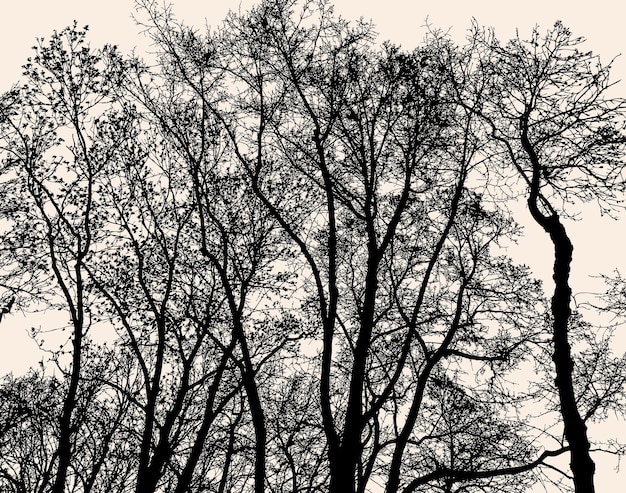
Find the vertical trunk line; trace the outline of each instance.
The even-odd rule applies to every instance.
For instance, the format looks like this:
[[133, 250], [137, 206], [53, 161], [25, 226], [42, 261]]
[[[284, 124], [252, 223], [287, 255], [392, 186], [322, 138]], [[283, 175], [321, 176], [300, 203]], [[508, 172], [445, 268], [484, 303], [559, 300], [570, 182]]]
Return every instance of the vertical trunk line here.
[[[560, 402], [560, 409], [564, 427], [564, 434], [570, 446], [570, 468], [573, 474], [575, 493], [595, 493], [594, 482], [595, 465], [590, 455], [590, 445], [587, 434], [587, 428], [579, 413], [574, 392], [573, 377], [574, 366], [568, 336], [568, 327], [571, 314], [570, 304], [571, 290], [569, 283], [570, 269], [573, 256], [573, 245], [557, 213], [540, 194], [540, 160], [528, 136], [528, 125], [529, 111], [527, 110], [520, 121], [521, 143], [532, 165], [532, 177], [527, 204], [533, 218], [544, 230], [549, 235], [554, 247], [553, 279], [555, 284], [551, 305], [551, 310], [553, 317], [553, 359], [556, 375], [555, 380]], [[548, 216], [539, 210], [538, 203], [541, 199], [550, 208]]]
[[569, 283], [570, 266], [572, 261], [573, 247], [564, 227], [556, 216], [552, 216], [543, 228], [549, 233], [555, 249], [555, 259], [553, 271], [553, 278], [555, 285], [551, 306], [553, 318], [553, 334], [554, 352], [552, 357], [556, 370], [555, 384], [558, 389], [563, 420], [565, 436], [571, 448], [571, 459], [570, 465], [574, 478], [575, 493], [594, 493], [594, 479], [595, 465], [589, 454], [590, 445], [587, 435], [587, 428], [578, 410], [573, 385], [573, 374], [574, 368], [568, 336], [568, 324], [571, 314], [570, 304], [571, 290]]

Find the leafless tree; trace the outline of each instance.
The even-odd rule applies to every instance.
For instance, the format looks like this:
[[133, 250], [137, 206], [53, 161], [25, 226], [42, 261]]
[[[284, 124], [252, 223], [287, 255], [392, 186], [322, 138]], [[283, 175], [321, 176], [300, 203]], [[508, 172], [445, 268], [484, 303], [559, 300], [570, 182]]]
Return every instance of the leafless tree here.
[[[475, 29], [465, 47], [434, 31], [412, 52], [386, 42], [378, 46], [373, 25], [339, 19], [327, 1], [265, 0], [248, 12], [231, 13], [217, 30], [202, 32], [177, 21], [170, 7], [144, 0], [137, 2], [137, 15], [155, 47], [153, 62], [85, 46], [85, 32], [74, 27], [54, 35], [25, 67], [26, 83], [2, 97], [2, 214], [7, 226], [0, 251], [0, 295], [6, 308], [64, 308], [70, 315], [73, 346], [50, 353], [59, 376], [7, 378], [0, 388], [2, 451], [22, 438], [26, 442], [0, 462], [0, 485], [11, 491], [203, 491], [396, 492], [526, 491], [538, 482], [567, 488], [551, 458], [570, 453], [576, 491], [593, 491], [593, 467], [585, 423], [623, 405], [623, 363], [601, 352], [610, 338], [593, 336], [589, 323], [570, 309], [569, 266], [573, 249], [564, 227], [567, 200], [597, 199], [608, 206], [622, 193], [623, 101], [606, 99], [608, 72], [559, 24], [546, 35], [502, 45], [490, 33]], [[530, 212], [555, 244], [555, 292], [550, 306], [527, 268], [506, 257], [500, 246], [523, 234], [511, 215], [508, 197], [526, 195]], [[566, 429], [537, 427], [532, 409], [538, 405]], [[529, 367], [535, 371], [531, 381], [515, 384]], [[35, 394], [56, 396], [48, 407]], [[576, 343], [576, 366], [569, 350]]]

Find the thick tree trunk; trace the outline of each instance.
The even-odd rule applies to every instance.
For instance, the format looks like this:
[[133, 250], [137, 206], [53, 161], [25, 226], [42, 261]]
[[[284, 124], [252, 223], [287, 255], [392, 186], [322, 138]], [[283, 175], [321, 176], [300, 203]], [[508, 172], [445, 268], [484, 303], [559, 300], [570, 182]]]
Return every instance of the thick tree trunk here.
[[[331, 462], [330, 469], [331, 475], [329, 493], [355, 493], [355, 482], [356, 464], [352, 459], [345, 456], [342, 453], [335, 457]], [[339, 449], [343, 452], [346, 448]]]
[[553, 277], [555, 284], [551, 307], [553, 318], [553, 338], [554, 348], [553, 359], [556, 373], [555, 384], [559, 393], [561, 412], [564, 425], [564, 434], [571, 448], [571, 461], [570, 466], [573, 474], [576, 493], [594, 493], [594, 478], [595, 465], [590, 456], [590, 444], [588, 440], [586, 426], [578, 410], [573, 387], [573, 373], [574, 367], [568, 339], [568, 324], [571, 314], [570, 305], [571, 289], [569, 285], [569, 279], [570, 267], [572, 259], [573, 247], [564, 227], [556, 215], [549, 218], [544, 217], [540, 224], [550, 236], [555, 250], [555, 261], [553, 269]]
[[340, 451], [334, 459], [336, 463], [331, 465], [331, 493], [356, 493], [356, 474], [362, 451], [361, 434], [364, 426], [362, 402], [368, 353], [370, 349], [375, 316], [375, 303], [378, 286], [377, 274], [379, 259], [375, 242], [375, 236], [372, 229], [369, 244], [369, 254], [364, 301], [361, 310], [361, 320], [358, 337], [355, 345], [349, 390], [349, 396], [342, 436]]
[[158, 483], [158, 475], [154, 475], [153, 470], [150, 469], [150, 454], [152, 441], [151, 439], [155, 421], [154, 416], [156, 405], [156, 392], [153, 392], [154, 397], [150, 397], [146, 409], [146, 418], [142, 435], [142, 440], [139, 455], [139, 461], [135, 493], [153, 493]]
[[547, 202], [540, 196], [540, 175], [541, 167], [538, 156], [528, 136], [528, 111], [521, 122], [521, 143], [532, 165], [532, 176], [528, 200], [529, 211], [534, 219], [550, 237], [554, 247], [555, 262], [553, 268], [553, 278], [555, 285], [551, 306], [553, 318], [553, 359], [556, 373], [555, 384], [559, 393], [560, 409], [564, 426], [564, 434], [570, 446], [570, 466], [574, 479], [575, 493], [594, 493], [594, 479], [595, 465], [590, 456], [590, 445], [587, 435], [587, 428], [578, 410], [574, 392], [573, 379], [574, 367], [568, 339], [568, 326], [571, 314], [570, 304], [571, 292], [569, 279], [573, 250], [573, 246], [556, 211], [551, 210], [548, 215], [539, 210], [539, 202], [543, 200], [548, 208]]

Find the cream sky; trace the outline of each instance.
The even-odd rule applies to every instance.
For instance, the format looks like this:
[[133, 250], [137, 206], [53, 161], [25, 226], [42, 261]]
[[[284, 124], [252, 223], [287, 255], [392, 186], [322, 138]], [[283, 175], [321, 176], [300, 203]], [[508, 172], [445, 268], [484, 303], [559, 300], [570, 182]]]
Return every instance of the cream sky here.
[[[409, 49], [419, 44], [424, 36], [426, 19], [434, 27], [449, 31], [461, 43], [473, 17], [481, 25], [494, 27], [499, 38], [504, 40], [514, 36], [516, 28], [524, 38], [535, 24], [546, 29], [559, 19], [576, 34], [587, 38], [587, 47], [600, 55], [606, 63], [624, 51], [624, 56], [616, 59], [614, 66], [614, 80], [624, 80], [614, 88], [614, 94], [626, 96], [626, 31], [623, 20], [626, 8], [616, 10], [616, 2], [597, 0], [592, 3], [540, 0], [517, 2], [443, 0], [425, 3], [408, 0], [365, 1], [335, 0], [335, 10], [347, 19], [373, 19], [382, 40], [388, 39]], [[36, 37], [48, 37], [53, 30], [63, 28], [76, 19], [80, 25], [89, 24], [91, 45], [99, 46], [105, 43], [117, 44], [124, 53], [136, 48], [140, 55], [150, 45], [133, 20], [134, 0], [111, 0], [107, 2], [89, 2], [82, 0], [23, 0], [4, 3], [0, 20], [0, 92], [7, 89], [20, 77], [21, 67], [31, 53]], [[574, 266], [572, 277], [574, 293], [597, 289], [598, 283], [588, 276], [609, 271], [620, 265], [626, 267], [622, 252], [625, 235], [624, 227], [607, 218], [602, 218], [594, 207], [588, 207], [579, 221], [570, 224], [569, 229], [575, 245]], [[253, 0], [229, 0], [206, 2], [191, 0], [174, 0], [175, 14], [187, 23], [200, 27], [207, 23], [212, 26], [218, 25], [230, 9], [246, 8], [253, 4]], [[519, 253], [539, 277], [550, 283], [551, 256], [544, 254], [552, 250], [546, 238], [529, 219], [528, 213], [517, 218], [526, 228], [529, 237], [512, 250]], [[1, 356], [6, 349], [0, 349]]]
[[[456, 40], [461, 41], [473, 17], [480, 25], [494, 27], [499, 38], [503, 40], [514, 36], [516, 27], [524, 38], [535, 24], [546, 29], [559, 19], [576, 34], [587, 38], [587, 48], [601, 55], [604, 63], [624, 52], [614, 65], [614, 80], [624, 80], [615, 90], [615, 94], [626, 96], [626, 30], [624, 26], [626, 7], [618, 7], [619, 3], [605, 0], [567, 2], [563, 0], [531, 0], [512, 2], [489, 0], [468, 1], [456, 0], [422, 2], [406, 0], [365, 1], [335, 0], [335, 10], [347, 19], [373, 19], [382, 40], [388, 39], [409, 49], [419, 44], [423, 36], [426, 18], [433, 27], [448, 30]], [[3, 3], [0, 19], [0, 91], [6, 90], [19, 78], [21, 66], [29, 55], [37, 37], [48, 37], [53, 30], [59, 30], [77, 20], [80, 25], [89, 24], [91, 45], [98, 46], [107, 43], [117, 44], [124, 53], [136, 47], [140, 55], [148, 45], [131, 16], [134, 11], [134, 0], [111, 0], [104, 2], [73, 0], [22, 0]], [[626, 262], [622, 258], [626, 230], [622, 223], [603, 218], [592, 208], [587, 208], [579, 223], [572, 223], [568, 226], [575, 245], [573, 277], [574, 292], [588, 291], [599, 284], [588, 276], [602, 272], [608, 272], [620, 265], [626, 274]], [[40, 359], [35, 345], [27, 336], [23, 324], [45, 325], [49, 317], [44, 316], [24, 318], [17, 314], [7, 318], [0, 328], [0, 375], [12, 370], [19, 374]], [[190, 0], [174, 0], [174, 11], [179, 19], [199, 27], [206, 23], [217, 26], [229, 10], [245, 9], [253, 3], [249, 0], [198, 1]], [[522, 216], [520, 222], [527, 225], [527, 237], [511, 251], [514, 256], [520, 255], [548, 284], [552, 250], [546, 238]], [[598, 491], [610, 493], [620, 491], [613, 468], [617, 463], [612, 457], [600, 456], [606, 459], [598, 464], [599, 480]], [[626, 441], [626, 428], [620, 437]], [[626, 336], [621, 341], [626, 345]]]
[[[349, 19], [364, 18], [373, 19], [383, 39], [390, 39], [408, 48], [415, 45], [422, 37], [424, 23], [427, 18], [432, 25], [444, 29], [451, 28], [454, 35], [460, 39], [474, 17], [482, 25], [495, 27], [501, 38], [510, 37], [518, 27], [523, 35], [536, 24], [547, 28], [557, 20], [562, 20], [574, 33], [588, 38], [590, 48], [609, 59], [621, 52], [626, 45], [626, 32], [618, 3], [606, 0], [590, 2], [555, 0], [527, 0], [523, 2], [500, 2], [493, 0], [480, 0], [469, 2], [458, 0], [445, 0], [426, 2], [403, 0], [370, 1], [336, 0], [334, 4], [337, 12]], [[81, 24], [89, 24], [94, 44], [107, 42], [119, 44], [124, 50], [143, 43], [131, 16], [134, 0], [111, 0], [107, 2], [91, 2], [82, 0], [23, 0], [19, 2], [3, 2], [0, 29], [1, 56], [3, 69], [0, 79], [1, 86], [5, 86], [19, 74], [19, 67], [28, 55], [36, 36], [46, 36], [54, 29], [61, 29], [75, 19]], [[194, 0], [174, 0], [174, 10], [180, 18], [191, 24], [203, 25], [205, 17], [211, 25], [217, 25], [229, 9], [245, 8], [255, 2], [248, 0], [229, 0], [201, 2]], [[626, 62], [620, 59], [618, 66], [620, 72], [626, 73]]]
[[[614, 80], [625, 80], [615, 90], [615, 94], [626, 94], [626, 31], [623, 19], [626, 8], [615, 7], [619, 3], [606, 0], [590, 2], [555, 0], [530, 0], [514, 2], [445, 0], [426, 2], [407, 0], [365, 1], [335, 0], [335, 10], [347, 19], [373, 19], [382, 40], [388, 39], [410, 49], [418, 44], [424, 36], [426, 19], [434, 27], [449, 31], [461, 43], [473, 17], [481, 25], [494, 27], [499, 39], [510, 39], [517, 29], [524, 38], [535, 25], [547, 29], [557, 20], [561, 20], [574, 34], [587, 38], [587, 48], [601, 55], [605, 63], [624, 52], [614, 63]], [[20, 75], [20, 68], [30, 54], [36, 37], [47, 37], [55, 29], [61, 29], [76, 19], [80, 25], [90, 25], [90, 40], [94, 46], [110, 43], [119, 45], [124, 53], [136, 48], [141, 55], [149, 45], [132, 18], [135, 0], [111, 0], [107, 2], [90, 2], [82, 0], [24, 0], [4, 3], [0, 20], [0, 60], [3, 69], [0, 75], [0, 90], [6, 90]], [[573, 278], [575, 292], [589, 290], [589, 275], [610, 271], [618, 264], [617, 259], [622, 256], [620, 241], [626, 237], [612, 220], [600, 217], [596, 210], [592, 208], [584, 214], [587, 220], [571, 225], [570, 230], [576, 245]], [[194, 0], [174, 0], [173, 4], [176, 15], [187, 23], [201, 27], [206, 23], [217, 26], [230, 9], [246, 8], [253, 4], [253, 0], [229, 0], [201, 2]], [[549, 272], [551, 263], [543, 253], [549, 245], [540, 234], [532, 236], [532, 241], [519, 246], [531, 267], [543, 278]], [[529, 235], [535, 226], [530, 224], [527, 227]], [[588, 261], [592, 256], [596, 259], [591, 266]]]

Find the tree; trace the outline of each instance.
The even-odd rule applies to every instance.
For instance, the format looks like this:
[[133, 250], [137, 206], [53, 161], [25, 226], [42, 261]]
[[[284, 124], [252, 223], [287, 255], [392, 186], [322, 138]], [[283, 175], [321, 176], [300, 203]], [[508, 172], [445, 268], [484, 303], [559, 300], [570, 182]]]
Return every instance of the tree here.
[[[196, 235], [194, 248], [208, 263], [221, 289], [220, 301], [231, 324], [230, 342], [222, 345], [224, 353], [223, 365], [235, 362], [241, 373], [241, 385], [245, 391], [255, 435], [255, 490], [260, 491], [264, 489], [267, 435], [261, 394], [262, 366], [288, 348], [299, 335], [297, 329], [284, 321], [280, 309], [268, 308], [287, 292], [289, 275], [276, 270], [276, 259], [288, 255], [273, 221], [247, 187], [240, 167], [231, 163], [233, 153], [223, 142], [223, 133], [198, 92], [218, 87], [220, 71], [196, 70], [181, 63], [179, 50], [192, 50], [200, 48], [193, 34], [186, 31], [172, 33], [168, 23], [171, 18], [147, 7], [154, 21], [166, 22], [165, 26], [155, 25], [153, 39], [163, 46], [162, 74], [156, 74], [135, 64], [132, 80], [132, 95], [151, 115], [155, 126], [163, 139], [162, 144], [167, 149], [182, 175], [186, 189], [183, 199], [193, 207]], [[176, 490], [185, 491], [207, 435], [209, 420], [200, 430], [196, 445]], [[147, 84], [143, 81], [148, 77], [176, 81], [168, 94], [155, 83]], [[269, 304], [264, 310], [253, 308], [252, 302], [258, 305]], [[265, 326], [272, 327], [273, 333], [262, 331]], [[212, 411], [205, 419], [215, 417]]]
[[[79, 425], [74, 418], [80, 394], [79, 387], [88, 330], [91, 324], [89, 313], [89, 293], [85, 283], [85, 263], [92, 250], [92, 232], [96, 194], [94, 183], [102, 164], [90, 147], [87, 123], [92, 113], [107, 103], [108, 92], [115, 77], [106, 62], [114, 53], [114, 47], [107, 47], [101, 52], [91, 52], [85, 45], [86, 30], [81, 30], [74, 26], [52, 35], [47, 45], [40, 41], [34, 58], [23, 67], [27, 83], [13, 92], [3, 115], [4, 150], [8, 156], [3, 163], [5, 176], [9, 176], [10, 200], [23, 203], [21, 207], [4, 207], [5, 216], [14, 226], [8, 233], [9, 267], [16, 269], [14, 280], [9, 285], [16, 294], [47, 295], [50, 303], [65, 307], [70, 315], [72, 334], [69, 380], [59, 419], [58, 446], [53, 453], [57, 462], [52, 492], [64, 492], [72, 456], [75, 431]], [[64, 154], [50, 155], [67, 137], [69, 131], [71, 143]], [[21, 254], [10, 255], [25, 248], [37, 253], [25, 259]], [[43, 272], [49, 278], [42, 282], [37, 274]], [[20, 286], [15, 279], [33, 283]], [[26, 303], [33, 298], [21, 298], [20, 303]]]
[[[365, 490], [380, 451], [380, 442], [372, 446], [372, 455], [363, 457], [369, 447], [361, 442], [361, 435], [388, 402], [394, 400], [398, 382], [405, 371], [420, 314], [433, 269], [442, 270], [439, 257], [456, 222], [458, 211], [465, 199], [474, 204], [478, 196], [466, 193], [466, 178], [478, 145], [469, 131], [461, 129], [458, 140], [453, 140], [452, 110], [443, 97], [446, 79], [437, 73], [437, 63], [428, 68], [429, 49], [405, 55], [389, 45], [381, 54], [369, 50], [371, 35], [366, 25], [351, 31], [333, 17], [329, 8], [308, 3], [294, 16], [296, 4], [280, 5], [268, 2], [245, 16], [232, 16], [220, 40], [229, 59], [222, 61], [211, 38], [202, 38], [183, 27], [160, 24], [159, 31], [166, 34], [165, 51], [203, 103], [203, 110], [215, 115], [230, 140], [241, 166], [247, 171], [252, 189], [301, 253], [312, 280], [308, 288], [321, 324], [320, 402], [328, 450], [331, 487], [341, 491]], [[403, 242], [413, 243], [413, 232], [426, 227], [413, 220], [420, 211], [416, 206], [433, 201], [451, 205], [434, 240], [417, 303], [410, 311], [400, 305], [396, 320], [391, 316], [400, 285], [391, 286], [389, 293], [390, 306], [377, 306], [385, 256], [393, 247], [404, 254]], [[427, 363], [401, 435], [386, 445], [396, 445], [388, 488], [395, 492], [405, 448], [410, 439], [433, 368], [447, 355], [488, 360], [504, 359], [501, 354], [481, 356], [448, 348], [460, 329], [468, 278], [463, 280], [451, 328], [437, 350], [422, 345]], [[405, 332], [399, 364], [387, 359], [386, 377], [373, 384], [375, 353], [384, 349], [377, 331]], [[239, 88], [231, 102], [221, 93], [205, 89], [215, 86], [192, 78], [213, 71], [227, 74], [230, 86]], [[331, 390], [333, 373], [350, 389], [347, 402], [336, 399]], [[443, 140], [462, 144], [457, 148], [449, 147], [447, 158], [459, 167], [447, 170]], [[368, 239], [365, 245], [352, 241], [360, 233]], [[416, 269], [416, 261], [409, 256], [405, 269]], [[474, 116], [466, 111], [466, 122]], [[398, 234], [403, 226], [408, 233]]]
[[[527, 491], [534, 483], [549, 484], [550, 458], [582, 450], [568, 433], [565, 444], [558, 429], [537, 428], [533, 407], [548, 404], [550, 417], [562, 417], [567, 433], [572, 429], [563, 383], [570, 382], [574, 409], [583, 423], [621, 404], [620, 377], [606, 375], [621, 364], [600, 354], [588, 324], [569, 311], [569, 294], [548, 307], [539, 282], [499, 248], [522, 233], [507, 208], [506, 196], [519, 193], [509, 176], [518, 174], [529, 189], [531, 211], [561, 225], [551, 203], [557, 195], [592, 191], [583, 178], [592, 177], [600, 193], [613, 177], [622, 137], [606, 128], [592, 135], [595, 122], [622, 112], [620, 103], [593, 114], [593, 100], [577, 113], [566, 106], [583, 102], [593, 89], [572, 96], [549, 89], [549, 100], [515, 116], [521, 73], [505, 67], [524, 59], [521, 41], [504, 48], [479, 32], [461, 48], [436, 31], [412, 52], [387, 43], [377, 47], [372, 25], [338, 19], [327, 2], [265, 0], [248, 12], [229, 15], [220, 29], [202, 33], [175, 20], [171, 10], [148, 0], [137, 4], [158, 56], [152, 63], [84, 46], [84, 32], [71, 28], [53, 37], [45, 55], [26, 66], [26, 83], [3, 98], [3, 175], [12, 186], [1, 191], [3, 213], [9, 226], [2, 239], [2, 302], [25, 309], [32, 299], [47, 307], [67, 307], [73, 330], [73, 352], [55, 352], [57, 401], [33, 429], [48, 437], [40, 447], [41, 461], [8, 458], [0, 466], [8, 490], [21, 491], [35, 483], [41, 491], [268, 491], [395, 492]], [[583, 348], [578, 369], [563, 374], [558, 357], [556, 387], [545, 355], [563, 348], [553, 335], [564, 323]], [[12, 395], [42, 407], [30, 391], [17, 391], [8, 379], [0, 403], [7, 411], [3, 448], [17, 441], [24, 413], [9, 403]], [[562, 158], [564, 164], [536, 172], [527, 141]], [[554, 76], [588, 70], [584, 56], [571, 58]], [[590, 156], [604, 156], [612, 172], [601, 176], [585, 164]], [[70, 129], [76, 137], [66, 160], [52, 156], [64, 154]], [[574, 139], [580, 161], [560, 149]], [[537, 374], [529, 383], [521, 372], [531, 366]], [[39, 100], [51, 91], [55, 104]], [[23, 217], [40, 226], [23, 228]]]
[[475, 43], [485, 80], [490, 80], [487, 92], [476, 93], [473, 103], [482, 107], [479, 112], [487, 121], [497, 142], [502, 145], [526, 189], [528, 209], [536, 223], [549, 235], [554, 248], [553, 276], [555, 288], [551, 304], [553, 339], [553, 358], [565, 435], [571, 448], [571, 465], [576, 491], [592, 492], [595, 466], [589, 454], [590, 445], [584, 418], [579, 411], [573, 379], [574, 369], [568, 334], [571, 318], [569, 278], [573, 247], [562, 219], [568, 212], [565, 205], [578, 201], [598, 201], [606, 212], [624, 190], [623, 157], [626, 141], [624, 115], [626, 100], [608, 97], [610, 65], [602, 66], [597, 56], [579, 49], [582, 39], [574, 37], [562, 24], [558, 23], [542, 37], [537, 28], [527, 42], [516, 37], [503, 47], [492, 35], [475, 32]]

